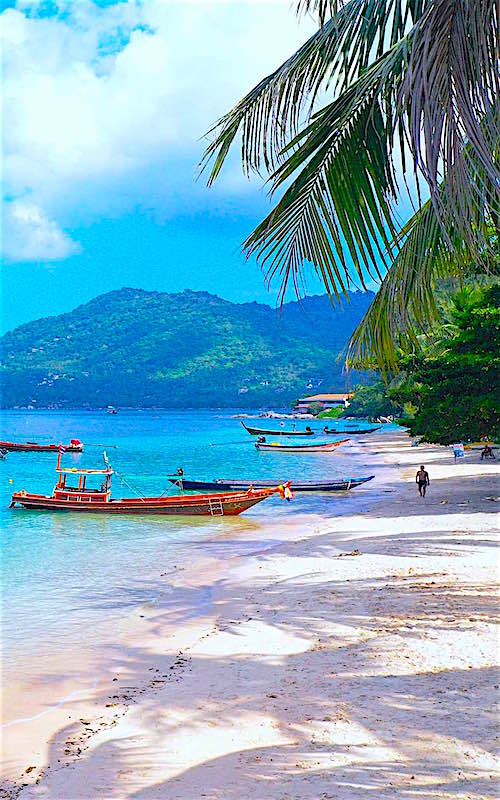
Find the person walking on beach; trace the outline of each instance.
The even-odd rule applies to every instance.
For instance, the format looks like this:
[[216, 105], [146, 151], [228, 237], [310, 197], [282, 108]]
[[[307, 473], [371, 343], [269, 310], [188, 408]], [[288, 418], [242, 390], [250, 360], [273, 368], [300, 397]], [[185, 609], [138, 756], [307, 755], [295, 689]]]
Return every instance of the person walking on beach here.
[[429, 475], [425, 468], [422, 464], [416, 474], [416, 482], [418, 485], [419, 493], [421, 497], [425, 497], [426, 493], [426, 488], [430, 483]]

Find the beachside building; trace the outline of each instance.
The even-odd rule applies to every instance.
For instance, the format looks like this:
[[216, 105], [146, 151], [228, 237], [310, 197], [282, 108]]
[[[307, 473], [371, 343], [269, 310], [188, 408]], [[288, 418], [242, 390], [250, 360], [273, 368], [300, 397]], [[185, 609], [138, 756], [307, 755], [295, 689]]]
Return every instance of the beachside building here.
[[327, 394], [317, 394], [299, 399], [298, 404], [295, 410], [302, 413], [307, 412], [307, 409], [313, 404], [318, 404], [322, 406], [322, 410], [327, 410], [340, 407], [348, 407], [350, 398], [352, 398], [353, 393], [331, 393]]

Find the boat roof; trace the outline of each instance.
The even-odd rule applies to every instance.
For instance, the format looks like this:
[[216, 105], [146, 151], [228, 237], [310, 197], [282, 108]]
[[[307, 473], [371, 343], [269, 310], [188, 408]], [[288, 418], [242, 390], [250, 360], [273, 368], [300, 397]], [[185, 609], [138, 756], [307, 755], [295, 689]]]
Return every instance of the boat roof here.
[[112, 475], [114, 471], [112, 468], [100, 469], [82, 469], [71, 467], [61, 467], [56, 469], [56, 472], [61, 473], [67, 473], [75, 475]]

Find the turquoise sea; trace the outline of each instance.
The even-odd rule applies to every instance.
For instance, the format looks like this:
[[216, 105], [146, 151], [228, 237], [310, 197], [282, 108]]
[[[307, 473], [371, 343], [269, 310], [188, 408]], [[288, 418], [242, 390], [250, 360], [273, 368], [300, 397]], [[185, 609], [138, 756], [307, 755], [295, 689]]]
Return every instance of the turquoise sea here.
[[[13, 489], [51, 493], [55, 480], [56, 454], [11, 453], [0, 463], [2, 584], [2, 651], [4, 674], [20, 677], [34, 667], [23, 656], [33, 652], [34, 644], [45, 653], [70, 644], [90, 646], [102, 636], [101, 624], [118, 624], [123, 616], [156, 598], [159, 575], [167, 575], [207, 551], [224, 557], [273, 546], [272, 527], [298, 512], [328, 516], [347, 513], [374, 499], [377, 489], [372, 485], [341, 495], [300, 495], [290, 504], [273, 497], [237, 518], [212, 518], [110, 517], [8, 509]], [[1, 439], [14, 441], [65, 442], [76, 436], [86, 444], [83, 454], [65, 454], [65, 463], [93, 468], [101, 466], [104, 444], [113, 467], [127, 480], [114, 476], [113, 496], [131, 496], [135, 492], [155, 496], [168, 487], [166, 477], [182, 465], [186, 476], [203, 479], [223, 477], [294, 479], [321, 479], [367, 474], [367, 469], [355, 448], [341, 448], [334, 455], [300, 455], [259, 453], [237, 419], [227, 411], [153, 412], [120, 411], [114, 417], [104, 412], [9, 411], [2, 414]], [[253, 424], [268, 426], [271, 420], [259, 420]], [[320, 431], [324, 422], [311, 424]]]

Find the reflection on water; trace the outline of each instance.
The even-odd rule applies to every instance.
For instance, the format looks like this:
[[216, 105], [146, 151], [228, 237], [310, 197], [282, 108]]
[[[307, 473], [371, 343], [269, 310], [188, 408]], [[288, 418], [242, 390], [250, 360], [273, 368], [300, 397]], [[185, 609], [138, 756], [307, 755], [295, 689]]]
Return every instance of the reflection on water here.
[[[168, 575], [193, 561], [193, 556], [212, 554], [224, 558], [275, 546], [272, 530], [276, 525], [287, 524], [298, 514], [337, 515], [362, 502], [367, 490], [356, 490], [356, 497], [332, 495], [298, 496], [291, 505], [273, 497], [238, 518], [165, 518], [154, 516], [125, 517], [8, 510], [11, 491], [22, 489], [50, 493], [55, 482], [55, 454], [46, 453], [11, 453], [0, 464], [0, 491], [2, 538], [2, 642], [4, 663], [8, 666], [25, 650], [32, 650], [34, 641], [41, 647], [54, 648], [70, 642], [90, 645], [102, 635], [102, 625], [117, 624], [126, 611], [155, 600], [169, 589]], [[132, 495], [131, 484], [142, 495], [157, 495], [169, 489], [166, 477], [182, 465], [187, 476], [202, 479], [221, 477], [296, 479], [322, 479], [367, 473], [353, 447], [328, 455], [300, 455], [259, 453], [236, 420], [208, 412], [120, 412], [115, 416], [92, 412], [4, 412], [1, 439], [63, 442], [77, 436], [87, 444], [83, 455], [66, 454], [66, 463], [95, 468], [102, 465], [102, 446], [89, 446], [106, 444], [111, 462], [125, 479], [114, 478], [113, 497]]]

